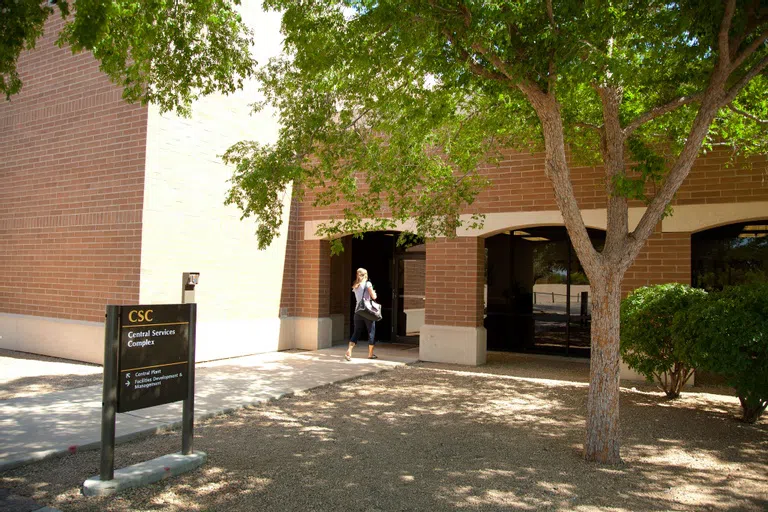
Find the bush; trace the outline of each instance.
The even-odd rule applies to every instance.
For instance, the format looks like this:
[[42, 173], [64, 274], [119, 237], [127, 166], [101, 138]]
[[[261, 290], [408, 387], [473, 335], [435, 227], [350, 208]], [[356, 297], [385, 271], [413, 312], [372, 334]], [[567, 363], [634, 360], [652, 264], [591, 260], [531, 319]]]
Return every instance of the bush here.
[[675, 283], [639, 288], [621, 302], [621, 337], [620, 346], [621, 356], [628, 366], [644, 376], [650, 381], [655, 381], [670, 399], [678, 397], [684, 384], [689, 380], [693, 373], [693, 365], [691, 359], [692, 342], [684, 338], [673, 336], [673, 322], [675, 315], [706, 296], [706, 292], [686, 285]]
[[768, 404], [768, 283], [729, 287], [721, 292], [713, 292], [705, 300], [691, 306], [686, 313], [676, 319], [674, 328], [676, 337], [696, 340], [692, 360], [698, 368], [722, 375], [730, 385], [734, 387], [742, 404], [743, 422], [754, 423], [759, 419]]

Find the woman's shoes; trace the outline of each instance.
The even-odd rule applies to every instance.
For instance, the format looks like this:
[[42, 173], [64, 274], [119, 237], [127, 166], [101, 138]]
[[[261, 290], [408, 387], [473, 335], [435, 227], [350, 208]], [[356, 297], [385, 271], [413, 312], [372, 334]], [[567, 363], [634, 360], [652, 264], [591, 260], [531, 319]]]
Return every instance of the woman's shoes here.
[[375, 354], [370, 356], [369, 355], [368, 359], [378, 359], [378, 355], [377, 357]]
[[345, 354], [344, 357], [346, 361], [351, 361], [351, 356], [347, 354]]

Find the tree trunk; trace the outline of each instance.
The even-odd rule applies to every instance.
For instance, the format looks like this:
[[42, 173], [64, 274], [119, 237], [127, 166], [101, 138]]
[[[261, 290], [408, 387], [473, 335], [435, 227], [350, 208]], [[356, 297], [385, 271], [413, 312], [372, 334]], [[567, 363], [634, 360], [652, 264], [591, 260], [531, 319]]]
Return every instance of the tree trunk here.
[[762, 400], [754, 396], [746, 397], [740, 395], [739, 399], [742, 406], [742, 416], [741, 420], [746, 423], [753, 424], [757, 422], [768, 407], [768, 401]]
[[612, 464], [620, 464], [619, 407], [619, 347], [620, 325], [621, 279], [619, 272], [610, 273], [607, 268], [604, 276], [597, 280], [591, 279], [591, 285], [593, 294], [591, 336], [590, 384], [587, 406], [587, 417], [585, 451], [586, 460]]

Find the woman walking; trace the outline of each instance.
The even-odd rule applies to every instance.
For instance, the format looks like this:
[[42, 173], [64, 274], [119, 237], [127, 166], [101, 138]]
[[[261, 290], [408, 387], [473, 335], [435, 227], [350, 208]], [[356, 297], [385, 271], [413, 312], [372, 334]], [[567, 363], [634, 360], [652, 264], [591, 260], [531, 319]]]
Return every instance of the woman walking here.
[[[368, 359], [375, 359], [379, 358], [374, 354], [375, 336], [375, 321], [365, 318], [356, 312], [354, 315], [354, 331], [351, 337], [348, 349], [345, 354], [345, 360], [350, 361], [353, 349], [364, 332], [368, 332]], [[355, 299], [355, 304], [358, 305], [363, 298], [368, 298], [372, 300], [376, 300], [377, 296], [368, 278], [367, 270], [360, 267], [357, 271], [356, 279], [352, 289]]]

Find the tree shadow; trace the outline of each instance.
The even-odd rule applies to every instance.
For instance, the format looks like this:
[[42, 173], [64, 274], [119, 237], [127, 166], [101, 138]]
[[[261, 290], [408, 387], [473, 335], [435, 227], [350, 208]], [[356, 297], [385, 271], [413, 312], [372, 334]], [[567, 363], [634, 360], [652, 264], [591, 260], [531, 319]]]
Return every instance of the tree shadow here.
[[[321, 388], [202, 422], [196, 429], [195, 447], [209, 453], [209, 463], [195, 472], [110, 498], [86, 498], [78, 494], [82, 480], [98, 473], [98, 453], [84, 453], [0, 474], [0, 485], [65, 510], [431, 510], [458, 509], [487, 510], [569, 510], [590, 508], [628, 510], [765, 510], [768, 505], [768, 426], [746, 426], [732, 419], [730, 397], [702, 397], [703, 403], [665, 401], [662, 394], [623, 390], [621, 397], [623, 465], [605, 466], [585, 462], [581, 456], [587, 386], [583, 383], [447, 370], [416, 365]], [[116, 466], [121, 467], [179, 449], [179, 432], [172, 432], [120, 446], [116, 450]]]
[[8, 400], [16, 398], [27, 398], [49, 393], [102, 384], [102, 373], [95, 374], [62, 374], [40, 375], [15, 379], [4, 383], [0, 383], [0, 400]]

